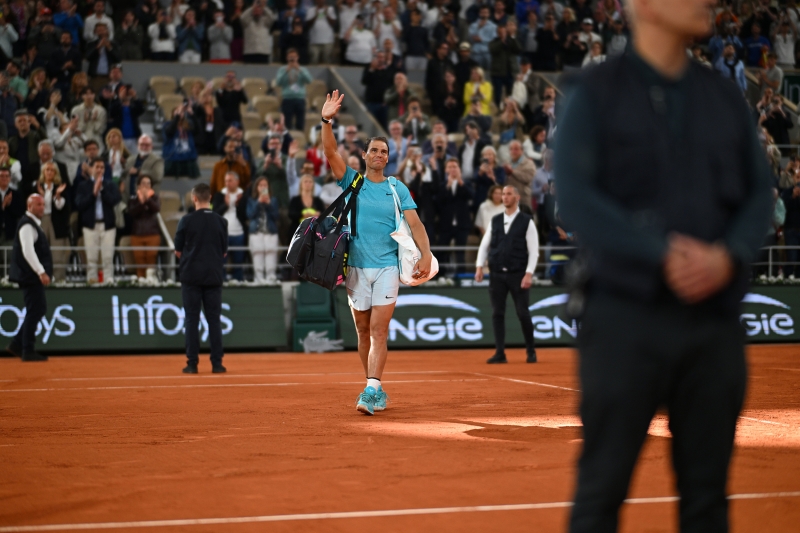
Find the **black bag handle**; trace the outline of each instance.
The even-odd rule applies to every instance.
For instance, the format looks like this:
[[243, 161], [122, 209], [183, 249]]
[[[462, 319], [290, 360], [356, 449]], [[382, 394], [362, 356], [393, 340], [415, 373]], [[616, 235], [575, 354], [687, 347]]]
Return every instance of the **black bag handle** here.
[[[322, 212], [314, 223], [315, 227], [311, 230], [315, 230], [320, 221], [324, 219], [340, 209], [338, 216], [334, 215], [338, 219], [337, 234], [341, 229], [347, 214], [351, 212], [355, 215], [356, 198], [360, 190], [363, 185], [364, 179], [360, 173], [356, 173], [356, 176], [353, 181], [340, 195], [337, 199], [333, 202]], [[353, 216], [351, 227], [351, 235], [356, 235], [356, 227], [355, 216]], [[353, 193], [353, 195], [345, 204], [346, 195]]]

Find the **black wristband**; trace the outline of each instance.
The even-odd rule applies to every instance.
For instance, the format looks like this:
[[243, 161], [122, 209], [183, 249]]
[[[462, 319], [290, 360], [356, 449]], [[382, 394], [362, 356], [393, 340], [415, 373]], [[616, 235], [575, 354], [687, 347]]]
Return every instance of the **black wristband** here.
[[329, 124], [331, 124], [331, 120], [329, 120], [323, 117], [321, 117], [321, 121], [324, 123]]

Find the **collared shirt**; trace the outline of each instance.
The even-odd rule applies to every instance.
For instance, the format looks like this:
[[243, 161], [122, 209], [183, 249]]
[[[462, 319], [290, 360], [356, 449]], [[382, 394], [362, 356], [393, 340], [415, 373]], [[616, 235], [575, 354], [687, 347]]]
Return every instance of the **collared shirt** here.
[[[526, 231], [526, 241], [528, 252], [528, 260], [525, 272], [532, 274], [535, 270], [538, 258], [539, 248], [538, 234], [532, 218]], [[486, 264], [492, 235], [491, 222], [489, 222], [487, 229], [482, 238], [477, 256], [476, 267], [482, 267]], [[507, 234], [510, 228], [520, 211], [518, 208], [510, 215], [504, 212], [503, 215], [504, 232]]]
[[43, 184], [45, 209], [44, 214], [49, 216], [52, 212], [54, 207], [58, 210], [61, 210], [65, 204], [65, 198], [61, 197], [55, 198], [55, 192], [56, 188], [54, 184], [48, 184]]
[[[95, 208], [95, 217], [96, 221], [104, 221], [104, 214], [102, 198], [102, 185], [96, 197]], [[100, 179], [103, 180], [102, 176]]]
[[474, 156], [477, 145], [477, 141], [473, 141], [465, 140], [463, 146], [464, 148], [462, 153], [461, 170], [462, 176], [464, 180], [469, 180], [473, 178], [475, 174], [474, 163]]
[[242, 188], [238, 188], [235, 192], [232, 193], [226, 189], [222, 193], [229, 198], [228, 207], [223, 216], [228, 222], [228, 236], [238, 236], [244, 234], [244, 229], [241, 223], [237, 217], [237, 213], [236, 204], [243, 192]]
[[[45, 274], [45, 270], [38, 258], [34, 248], [34, 244], [38, 239], [38, 233], [36, 229], [29, 224], [25, 224], [20, 230], [19, 237], [23, 255], [27, 262], [37, 275]], [[28, 210], [25, 214], [30, 218], [41, 228], [41, 221]]]

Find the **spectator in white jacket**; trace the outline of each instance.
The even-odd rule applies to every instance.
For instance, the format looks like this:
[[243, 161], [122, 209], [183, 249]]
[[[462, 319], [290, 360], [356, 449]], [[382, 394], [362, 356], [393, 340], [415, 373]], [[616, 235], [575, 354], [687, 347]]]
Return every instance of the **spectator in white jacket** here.
[[95, 94], [90, 87], [86, 87], [79, 92], [83, 102], [72, 108], [71, 117], [77, 117], [77, 126], [79, 131], [83, 134], [84, 140], [92, 140], [96, 141], [102, 150], [103, 145], [103, 134], [107, 127], [107, 112], [102, 106], [95, 102]]
[[98, 37], [95, 32], [95, 28], [97, 24], [105, 24], [108, 29], [108, 37], [109, 41], [114, 41], [114, 23], [112, 19], [105, 14], [105, 3], [103, 0], [94, 1], [94, 12], [85, 18], [83, 30], [83, 36], [86, 43], [89, 44], [96, 41]]
[[254, 4], [242, 13], [240, 18], [243, 31], [244, 39], [243, 62], [248, 63], [265, 64], [269, 63], [273, 47], [273, 39], [271, 33], [271, 28], [276, 18], [273, 12], [265, 6], [264, 0], [255, 0]]
[[75, 178], [79, 165], [84, 154], [83, 150], [83, 146], [85, 139], [82, 132], [78, 128], [78, 118], [74, 116], [70, 122], [62, 123], [58, 134], [50, 138], [55, 148], [55, 152], [54, 159], [66, 166], [68, 171], [66, 176], [71, 186]]
[[151, 50], [150, 59], [157, 61], [174, 61], [176, 48], [176, 30], [174, 25], [169, 20], [167, 13], [164, 9], [159, 9], [156, 21], [148, 27], [148, 34], [150, 38], [150, 46]]
[[13, 25], [4, 17], [0, 17], [0, 53], [5, 54], [6, 61], [10, 61], [14, 56], [13, 51], [13, 43], [18, 42], [19, 36]]
[[231, 55], [230, 45], [233, 39], [233, 30], [231, 26], [226, 24], [224, 20], [225, 16], [223, 10], [217, 10], [214, 15], [214, 24], [210, 25], [207, 30], [207, 36], [209, 43], [209, 56], [210, 60], [231, 60]]

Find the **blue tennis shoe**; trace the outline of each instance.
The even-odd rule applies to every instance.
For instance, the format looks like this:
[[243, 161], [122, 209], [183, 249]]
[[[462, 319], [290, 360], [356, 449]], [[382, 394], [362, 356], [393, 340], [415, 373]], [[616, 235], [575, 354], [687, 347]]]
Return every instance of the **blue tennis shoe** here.
[[367, 415], [374, 415], [377, 391], [373, 387], [367, 386], [357, 399], [357, 410]]

